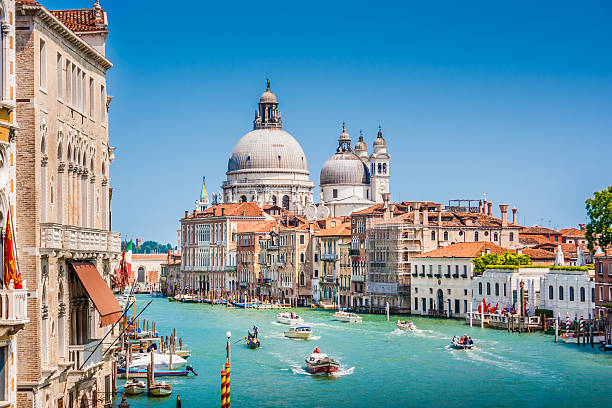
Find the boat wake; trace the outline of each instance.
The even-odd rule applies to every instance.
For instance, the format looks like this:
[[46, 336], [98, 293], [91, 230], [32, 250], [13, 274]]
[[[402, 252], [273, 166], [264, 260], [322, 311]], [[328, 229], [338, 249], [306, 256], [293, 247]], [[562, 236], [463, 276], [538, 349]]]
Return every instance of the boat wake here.
[[345, 368], [341, 368], [336, 372], [330, 375], [326, 374], [313, 374], [309, 372], [303, 367], [297, 364], [291, 365], [291, 370], [294, 374], [298, 375], [315, 376], [319, 376], [340, 377], [350, 375], [354, 373], [355, 367]]
[[314, 341], [319, 340], [321, 339], [321, 338], [320, 334], [319, 336], [312, 336], [311, 335], [310, 340], [316, 340]]

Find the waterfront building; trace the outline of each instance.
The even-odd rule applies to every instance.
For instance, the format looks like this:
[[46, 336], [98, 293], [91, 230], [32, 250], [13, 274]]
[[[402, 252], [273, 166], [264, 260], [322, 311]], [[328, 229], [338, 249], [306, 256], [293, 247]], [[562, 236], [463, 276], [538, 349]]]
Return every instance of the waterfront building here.
[[311, 270], [307, 269], [311, 264], [308, 259], [309, 249], [312, 244], [313, 228], [313, 223], [298, 217], [287, 214], [283, 221], [279, 220], [279, 253], [278, 276], [280, 288], [280, 298], [288, 300], [293, 304], [302, 306], [309, 305], [312, 300], [312, 293], [310, 283]]
[[161, 264], [160, 288], [164, 296], [173, 296], [184, 289], [184, 279], [180, 269], [181, 261], [181, 255], [170, 250], [168, 250], [167, 261]]
[[367, 156], [367, 146], [363, 140], [363, 135], [360, 135], [359, 141], [353, 150], [350, 137], [346, 131], [346, 127], [343, 122], [342, 132], [338, 141], [339, 145], [335, 153], [323, 165], [320, 173], [321, 203], [329, 208], [331, 217], [348, 216], [354, 212], [370, 207], [377, 203], [382, 203], [383, 194], [389, 193], [389, 178], [390, 174], [389, 161], [390, 156], [386, 150], [386, 142], [382, 136], [382, 130], [378, 131], [378, 136], [374, 142], [374, 151], [371, 156]]
[[[130, 252], [129, 258], [126, 255], [127, 262], [131, 264], [131, 270], [136, 281], [135, 290], [141, 292], [148, 292], [151, 290], [158, 290], [160, 286], [161, 265], [168, 260], [168, 254], [138, 254]], [[133, 281], [128, 283], [132, 285]]]
[[605, 252], [594, 257], [595, 275], [595, 316], [605, 320], [610, 323], [612, 323], [612, 249], [607, 249]]
[[504, 254], [508, 250], [489, 242], [469, 242], [465, 243], [457, 243], [412, 257], [412, 272], [410, 290], [412, 301], [411, 314], [456, 317], [465, 317], [470, 308], [472, 300], [472, 279], [474, 275], [474, 268], [473, 259], [488, 254]]
[[595, 275], [594, 270], [582, 271], [563, 269], [550, 269], [541, 279], [541, 291], [539, 308], [544, 309], [552, 310], [554, 315], [563, 317], [568, 313], [573, 318], [578, 318], [582, 316], [586, 319], [594, 316], [595, 302], [594, 298], [595, 292]]
[[18, 407], [61, 406], [100, 406], [111, 403], [114, 377], [109, 355], [103, 355], [112, 337], [93, 353], [102, 338], [121, 315], [121, 309], [108, 286], [110, 274], [118, 265], [120, 258], [120, 233], [110, 231], [110, 206], [109, 171], [113, 156], [108, 133], [108, 105], [106, 73], [113, 64], [104, 56], [107, 33], [107, 15], [96, 0], [93, 8], [73, 10], [49, 10], [34, 0], [17, 0], [15, 16], [15, 33], [17, 89], [17, 120], [20, 128], [16, 143], [16, 214], [18, 257], [23, 277], [28, 286], [28, 314], [31, 321], [19, 335], [18, 359], [25, 362], [16, 373]]
[[256, 203], [250, 202], [217, 205], [200, 212], [194, 211], [190, 213], [186, 211], [184, 217], [180, 220], [181, 228], [181, 272], [185, 278], [185, 290], [200, 293], [204, 295], [220, 297], [226, 295], [239, 296], [239, 278], [237, 272], [237, 234], [243, 230], [261, 221], [273, 218], [265, 213]]
[[276, 95], [271, 92], [268, 80], [266, 91], [261, 95], [254, 122], [254, 128], [239, 140], [230, 155], [226, 180], [222, 185], [225, 203], [255, 202], [261, 207], [269, 205], [278, 205], [284, 209], [300, 214], [304, 211], [305, 207], [313, 202], [312, 190], [314, 185], [310, 179], [306, 157], [298, 141], [290, 134], [284, 130]]
[[573, 228], [560, 229], [559, 231], [562, 235], [562, 239], [563, 243], [579, 245], [587, 245], [588, 243], [586, 239], [586, 224], [579, 224], [579, 229]]
[[[241, 230], [237, 234], [237, 269], [239, 276], [239, 280], [240, 290], [243, 296], [246, 290], [248, 298], [254, 297], [261, 299], [264, 292], [262, 286], [270, 287], [271, 281], [271, 277], [263, 278], [262, 269], [268, 266], [267, 255], [262, 252], [262, 246], [269, 242], [271, 233], [273, 233], [277, 225], [276, 220], [267, 220], [255, 224]], [[266, 294], [268, 297], [272, 295], [269, 291]]]
[[351, 226], [349, 217], [339, 217], [316, 220], [320, 229], [314, 233], [314, 260], [313, 265], [314, 269], [312, 277], [313, 301], [328, 304], [339, 304], [344, 307], [349, 307], [351, 267], [349, 252], [351, 244]]

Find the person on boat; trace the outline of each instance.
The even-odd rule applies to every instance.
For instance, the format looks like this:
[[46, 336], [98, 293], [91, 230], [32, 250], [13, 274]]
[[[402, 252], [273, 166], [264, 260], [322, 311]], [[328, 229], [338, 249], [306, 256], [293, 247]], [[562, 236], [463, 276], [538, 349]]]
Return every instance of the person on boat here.
[[473, 343], [473, 339], [472, 341], [471, 337], [468, 336], [467, 340], [467, 344], [470, 345], [474, 344]]
[[320, 349], [317, 347], [316, 347], [313, 352], [314, 353], [320, 353]]
[[256, 338], [258, 338], [258, 330], [259, 330], [257, 326], [255, 325], [253, 326], [254, 336]]
[[408, 325], [410, 329], [414, 329], [414, 325], [412, 321], [410, 321], [409, 320]]

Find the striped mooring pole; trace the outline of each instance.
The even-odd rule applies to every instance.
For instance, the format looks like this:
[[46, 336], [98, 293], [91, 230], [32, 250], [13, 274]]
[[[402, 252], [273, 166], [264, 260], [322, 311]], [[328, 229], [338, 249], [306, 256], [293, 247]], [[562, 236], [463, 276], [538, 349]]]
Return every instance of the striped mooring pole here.
[[229, 359], [226, 363], [225, 367], [226, 375], [226, 403], [225, 408], [229, 408], [231, 407], [230, 390], [231, 379], [230, 370], [230, 366]]
[[221, 376], [221, 408], [226, 408], [227, 406], [227, 384], [226, 382], [227, 378], [227, 374], [225, 370], [225, 365], [224, 365], [220, 374]]
[[569, 313], [566, 313], [566, 338], [568, 337], [570, 330], [570, 318]]
[[584, 335], [584, 323], [583, 316], [580, 316], [580, 331], [581, 335]]

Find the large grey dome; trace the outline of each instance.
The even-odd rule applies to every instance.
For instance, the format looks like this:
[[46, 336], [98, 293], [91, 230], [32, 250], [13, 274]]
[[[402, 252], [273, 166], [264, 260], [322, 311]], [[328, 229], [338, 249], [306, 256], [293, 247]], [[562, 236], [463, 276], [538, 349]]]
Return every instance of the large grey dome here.
[[370, 175], [367, 166], [362, 162], [360, 158], [350, 151], [340, 151], [328, 159], [323, 166], [320, 175], [320, 186], [328, 185], [345, 184], [356, 185], [363, 184], [370, 185]]
[[251, 131], [242, 137], [235, 146], [230, 156], [228, 164], [228, 172], [249, 169], [273, 169], [296, 170], [302, 172], [308, 172], [306, 156], [297, 140], [287, 132], [281, 129], [275, 128], [264, 128]]

